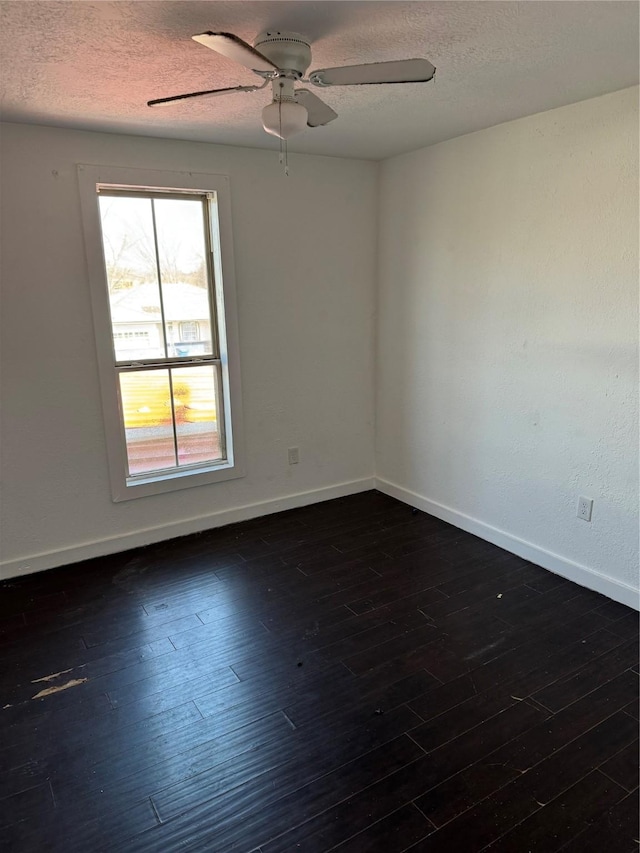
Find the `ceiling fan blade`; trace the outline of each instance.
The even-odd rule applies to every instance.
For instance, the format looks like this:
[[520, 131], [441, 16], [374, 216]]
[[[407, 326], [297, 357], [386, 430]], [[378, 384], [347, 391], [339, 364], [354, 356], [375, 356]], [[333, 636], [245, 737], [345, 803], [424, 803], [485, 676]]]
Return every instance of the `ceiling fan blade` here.
[[273, 63], [253, 47], [232, 33], [220, 33], [206, 32], [201, 34], [192, 36], [192, 39], [222, 55], [254, 71], [272, 71], [278, 69]]
[[337, 113], [313, 93], [305, 89], [297, 89], [296, 94], [297, 100], [307, 109], [308, 113], [307, 126], [314, 127], [326, 125], [337, 117]]
[[264, 87], [262, 86], [239, 86], [217, 89], [200, 91], [161, 98], [151, 100], [147, 102], [147, 106], [156, 106], [183, 100], [202, 96], [213, 95], [222, 95], [234, 92], [254, 92]]
[[393, 83], [426, 82], [432, 79], [435, 73], [435, 68], [427, 59], [409, 59], [394, 61], [321, 69], [309, 73], [309, 81], [316, 86], [359, 85]]

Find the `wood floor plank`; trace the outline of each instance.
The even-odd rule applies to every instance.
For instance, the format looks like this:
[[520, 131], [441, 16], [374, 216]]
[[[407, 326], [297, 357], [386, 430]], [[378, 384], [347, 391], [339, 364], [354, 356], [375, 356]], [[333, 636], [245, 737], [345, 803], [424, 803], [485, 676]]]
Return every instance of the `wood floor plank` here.
[[[263, 844], [263, 853], [292, 853], [303, 850], [307, 853], [324, 853], [352, 837], [357, 837], [363, 832], [398, 811], [410, 798], [411, 791], [419, 784], [420, 772], [424, 766], [424, 760], [420, 759], [357, 793], [306, 821], [294, 826], [270, 842]], [[427, 822], [427, 831], [432, 830], [432, 825]], [[423, 817], [423, 825], [427, 819]]]
[[[36, 751], [40, 742], [49, 742], [54, 731], [57, 737], [62, 737], [68, 729], [76, 727], [81, 728], [90, 725], [96, 716], [109, 715], [113, 709], [106, 694], [101, 694], [62, 708], [53, 708], [43, 701], [33, 714], [27, 714], [23, 705], [13, 708], [3, 708], [1, 718], [3, 725], [2, 732], [3, 736], [0, 740], [0, 762], [6, 767], [17, 766], [32, 758], [31, 750]], [[8, 755], [12, 753], [15, 757], [15, 763], [10, 765]]]
[[339, 666], [329, 666], [321, 674], [317, 674], [307, 686], [299, 680], [294, 681], [294, 676], [285, 671], [280, 680], [267, 677], [263, 679], [255, 678], [242, 681], [221, 691], [208, 692], [194, 700], [204, 718], [215, 717], [224, 726], [227, 719], [242, 720], [243, 725], [281, 708], [288, 708], [298, 701], [303, 702], [307, 696], [322, 692], [335, 697], [334, 701], [340, 696], [343, 684], [352, 680], [349, 673]]
[[[379, 662], [379, 651], [382, 645], [398, 638], [400, 643], [407, 643], [404, 639], [408, 632], [419, 631], [412, 639], [424, 641], [433, 638], [436, 634], [435, 628], [427, 624], [423, 614], [417, 611], [413, 611], [402, 618], [387, 620], [364, 631], [354, 633], [340, 641], [327, 646], [322, 646], [322, 657], [333, 660], [350, 660], [360, 653], [369, 655]], [[365, 666], [359, 669], [365, 670], [369, 667]], [[378, 649], [377, 653], [371, 650]]]
[[342, 766], [336, 770], [314, 780], [285, 796], [270, 803], [266, 812], [261, 813], [251, 807], [248, 813], [231, 815], [226, 825], [217, 824], [208, 836], [220, 853], [240, 849], [250, 849], [257, 838], [263, 848], [270, 840], [288, 829], [292, 822], [303, 822], [324, 811], [350, 794], [379, 777], [381, 766], [391, 773], [415, 760], [422, 752], [408, 737], [403, 736]]
[[96, 818], [85, 822], [83, 811], [74, 809], [56, 809], [47, 821], [43, 812], [37, 819], [15, 825], [2, 837], [8, 844], [8, 850], [23, 853], [37, 853], [53, 851], [57, 853], [85, 853], [95, 851], [114, 853], [127, 850], [127, 840], [134, 831], [142, 832], [159, 824], [148, 799], [120, 811], [102, 810]]
[[[640, 697], [636, 697], [633, 701], [626, 706], [624, 710], [627, 713], [635, 719], [640, 721]], [[636, 670], [631, 670], [634, 672]]]
[[412, 731], [412, 737], [425, 751], [430, 752], [452, 740], [459, 735], [472, 729], [516, 703], [514, 699], [505, 695], [497, 695], [477, 694], [444, 713], [430, 720]]
[[601, 765], [600, 770], [610, 778], [630, 792], [636, 790], [640, 783], [640, 767], [639, 742], [638, 739], [628, 745], [611, 757], [608, 761]]
[[143, 748], [145, 744], [165, 735], [167, 730], [175, 733], [201, 720], [202, 716], [193, 702], [187, 702], [169, 710], [154, 715], [152, 707], [144, 719], [130, 725], [122, 725], [116, 712], [96, 718], [87, 726], [78, 726], [67, 729], [59, 740], [40, 736], [28, 744], [22, 743], [7, 747], [1, 754], [9, 766], [16, 767], [26, 749], [33, 748], [39, 759], [46, 763], [51, 779], [65, 778], [69, 776], [91, 779], [94, 765], [120, 752], [132, 753]]
[[425, 813], [438, 827], [447, 823], [509, 782], [528, 772], [601, 723], [620, 712], [622, 703], [633, 687], [627, 672], [614, 683], [607, 685], [564, 709], [556, 715], [544, 720], [430, 791], [422, 806]]
[[[300, 745], [296, 731], [291, 734], [290, 750], [286, 751], [280, 747], [234, 760], [228, 767], [219, 767], [214, 774], [204, 774], [185, 784], [159, 792], [151, 798], [162, 821], [168, 821], [162, 835], [163, 850], [181, 850], [186, 838], [190, 840], [198, 833], [198, 842], [219, 849], [218, 833], [227, 820], [235, 821], [240, 814], [248, 809], [259, 818], [272, 803], [351, 762], [388, 744], [413, 724], [410, 712], [400, 709], [396, 712], [372, 720], [368, 728], [360, 727], [354, 730], [347, 725], [340, 730], [332, 726], [330, 739], [316, 733], [315, 743], [306, 736]], [[157, 850], [158, 832], [153, 832], [136, 840], [131, 850]], [[376, 767], [380, 760], [374, 756]]]
[[576, 699], [588, 694], [604, 683], [611, 680], [619, 674], [630, 668], [637, 655], [637, 644], [633, 641], [629, 641], [623, 645], [615, 647], [611, 652], [600, 656], [580, 669], [575, 673], [557, 681], [534, 694], [534, 698], [546, 707], [556, 712]]
[[609, 630], [613, 633], [625, 639], [633, 640], [637, 641], [640, 631], [638, 613], [631, 612], [623, 618], [615, 621], [611, 624]]
[[598, 771], [594, 771], [551, 802], [546, 804], [532, 815], [487, 848], [492, 853], [506, 853], [526, 847], [532, 853], [553, 853], [558, 850], [579, 831], [603, 811], [620, 801], [622, 793], [622, 789]]
[[618, 602], [608, 599], [600, 606], [596, 608], [596, 613], [604, 615], [609, 619], [614, 622], [629, 615], [629, 608]]
[[100, 811], [107, 809], [114, 812], [123, 811], [133, 802], [142, 802], [153, 793], [178, 784], [232, 761], [238, 760], [240, 756], [274, 742], [283, 743], [289, 739], [291, 728], [282, 712], [276, 712], [245, 727], [221, 732], [209, 719], [180, 730], [181, 736], [150, 741], [132, 752], [115, 752], [90, 768], [90, 773], [60, 776], [54, 782], [54, 791], [58, 807], [82, 805], [83, 819], [96, 819]]
[[506, 677], [498, 691], [508, 690], [510, 693], [522, 698], [538, 693], [546, 686], [552, 685], [561, 679], [566, 679], [584, 666], [618, 647], [621, 641], [605, 629], [603, 629], [565, 646], [550, 654], [541, 654], [537, 666], [523, 673], [511, 679]]
[[0, 800], [0, 828], [3, 832], [6, 828], [23, 822], [32, 819], [34, 815], [39, 815], [45, 819], [56, 810], [50, 783], [46, 781], [12, 794]]
[[591, 813], [585, 828], [580, 832], [567, 844], [561, 848], [564, 853], [601, 853], [605, 850], [617, 851], [617, 853], [635, 853], [638, 848], [638, 839], [640, 835], [638, 801], [637, 792], [626, 796], [610, 808], [596, 820]]
[[446, 638], [441, 637], [425, 644], [407, 650], [398, 657], [392, 658], [383, 663], [379, 662], [372, 670], [364, 670], [372, 675], [377, 672], [382, 674], [390, 670], [406, 675], [425, 669], [440, 681], [445, 683], [471, 671], [472, 666], [449, 650]]
[[513, 680], [537, 669], [545, 658], [556, 654], [565, 647], [583, 639], [603, 626], [587, 616], [582, 615], [574, 619], [570, 619], [562, 626], [557, 625], [545, 631], [536, 632], [536, 636], [530, 638], [527, 634], [521, 635], [522, 642], [516, 641], [510, 650], [474, 670], [474, 680], [479, 690], [494, 689], [507, 680]]
[[468, 732], [453, 740], [451, 749], [442, 748], [383, 778], [343, 804], [338, 805], [301, 826], [293, 829], [279, 839], [265, 846], [265, 853], [276, 853], [297, 849], [317, 853], [345, 840], [356, 831], [366, 829], [368, 822], [381, 820], [449, 776], [491, 751], [493, 746], [503, 743], [529, 727], [539, 715], [534, 710], [517, 708], [506, 718], [500, 716], [481, 724], [474, 733]]
[[4, 642], [8, 635], [12, 635], [14, 632], [23, 631], [26, 633], [26, 620], [24, 612], [19, 612], [0, 619], [0, 641]]
[[475, 685], [470, 675], [463, 675], [442, 685], [435, 686], [409, 703], [410, 708], [420, 715], [424, 721], [429, 721], [464, 702], [477, 693]]
[[438, 682], [435, 678], [428, 673], [422, 671], [403, 678], [390, 684], [386, 684], [378, 678], [353, 679], [338, 693], [329, 690], [313, 694], [304, 700], [286, 707], [285, 712], [296, 727], [316, 724], [319, 719], [324, 720], [330, 719], [331, 715], [345, 714], [343, 704], [348, 702], [350, 714], [358, 707], [372, 709], [380, 714], [390, 711], [410, 701]]
[[[532, 770], [519, 776], [455, 820], [439, 829], [432, 837], [433, 850], [455, 849], [470, 841], [479, 849], [494, 842], [531, 817], [548, 803], [561, 796], [564, 791], [571, 790], [585, 778], [592, 778], [599, 782], [597, 788], [605, 798], [603, 808], [620, 799], [622, 788], [614, 783], [601, 785], [602, 775], [594, 776], [592, 772], [612, 749], [630, 742], [636, 734], [631, 725], [620, 731], [620, 719], [611, 718], [563, 749]], [[429, 792], [415, 802], [428, 817], [431, 810]], [[616, 797], [607, 803], [605, 791], [613, 791]], [[510, 850], [524, 849], [516, 843]]]
[[192, 780], [157, 793], [152, 798], [157, 811], [162, 820], [196, 808], [252, 780], [263, 777], [261, 784], [273, 786], [271, 779], [278, 779], [276, 786], [282, 793], [283, 785], [302, 784], [392, 740], [415, 725], [415, 716], [407, 709], [402, 708], [381, 717], [371, 717], [368, 727], [354, 726], [352, 720], [342, 720], [325, 730], [320, 728], [309, 732], [293, 731], [285, 750], [281, 744], [269, 745], [263, 750], [235, 759], [229, 766], [211, 773], [201, 774]]
[[371, 825], [365, 830], [333, 848], [338, 853], [401, 853], [406, 850], [408, 845], [427, 836], [433, 830], [433, 826], [415, 806], [408, 804], [380, 821]]
[[49, 770], [47, 762], [41, 759], [33, 759], [12, 769], [4, 764], [0, 777], [0, 802], [8, 798], [45, 784], [49, 782]]

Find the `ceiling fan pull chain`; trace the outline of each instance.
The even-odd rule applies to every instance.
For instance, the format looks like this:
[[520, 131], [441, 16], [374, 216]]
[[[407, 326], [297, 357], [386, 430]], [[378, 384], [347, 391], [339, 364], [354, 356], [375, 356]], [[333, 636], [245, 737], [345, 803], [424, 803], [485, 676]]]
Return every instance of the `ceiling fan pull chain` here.
[[282, 131], [282, 91], [284, 87], [284, 83], [280, 80], [279, 84], [280, 90], [280, 96], [278, 100], [279, 137], [280, 144], [279, 159], [280, 164], [284, 164], [284, 172], [285, 176], [289, 176], [288, 159], [288, 151], [287, 140], [283, 138]]
[[[285, 159], [284, 154], [284, 141], [282, 137], [282, 103], [280, 99], [278, 102], [279, 132], [279, 161], [281, 165], [284, 164]], [[282, 89], [283, 84], [280, 81], [280, 88]], [[286, 172], [286, 165], [285, 167], [285, 174]]]
[[284, 172], [285, 176], [289, 176], [288, 151], [287, 140], [283, 140], [281, 137], [280, 142], [280, 146], [279, 161], [284, 167]]

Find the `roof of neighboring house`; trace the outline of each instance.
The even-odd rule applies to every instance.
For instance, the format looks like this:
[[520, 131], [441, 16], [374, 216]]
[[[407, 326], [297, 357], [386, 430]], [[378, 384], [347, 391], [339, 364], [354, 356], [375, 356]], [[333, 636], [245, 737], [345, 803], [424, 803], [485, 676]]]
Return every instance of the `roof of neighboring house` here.
[[[161, 316], [158, 286], [154, 283], [144, 283], [119, 291], [113, 292], [110, 296], [112, 323], [157, 323], [161, 321]], [[182, 282], [163, 284], [163, 297], [165, 320], [169, 322], [174, 321], [209, 321], [210, 317], [208, 299], [208, 291], [204, 288]]]

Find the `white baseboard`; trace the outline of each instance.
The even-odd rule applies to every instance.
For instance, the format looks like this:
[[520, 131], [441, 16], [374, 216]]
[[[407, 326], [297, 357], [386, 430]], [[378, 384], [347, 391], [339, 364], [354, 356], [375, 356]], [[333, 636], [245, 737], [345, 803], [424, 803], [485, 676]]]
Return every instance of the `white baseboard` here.
[[373, 488], [456, 526], [548, 570], [635, 609], [640, 611], [640, 594], [638, 590], [476, 519], [383, 479], [365, 478], [315, 490], [294, 494], [242, 506], [169, 524], [140, 530], [120, 535], [0, 563], [0, 581], [96, 557], [102, 556], [249, 519], [369, 490]]
[[386, 494], [477, 536], [539, 566], [587, 588], [594, 590], [616, 601], [640, 611], [640, 591], [630, 586], [603, 575], [587, 567], [528, 542], [449, 507], [445, 506], [383, 479], [376, 479], [376, 488]]
[[375, 479], [371, 477], [246, 505], [165, 525], [135, 531], [58, 550], [0, 563], [0, 580], [3, 580], [130, 549], [253, 518], [353, 494], [375, 488]]

